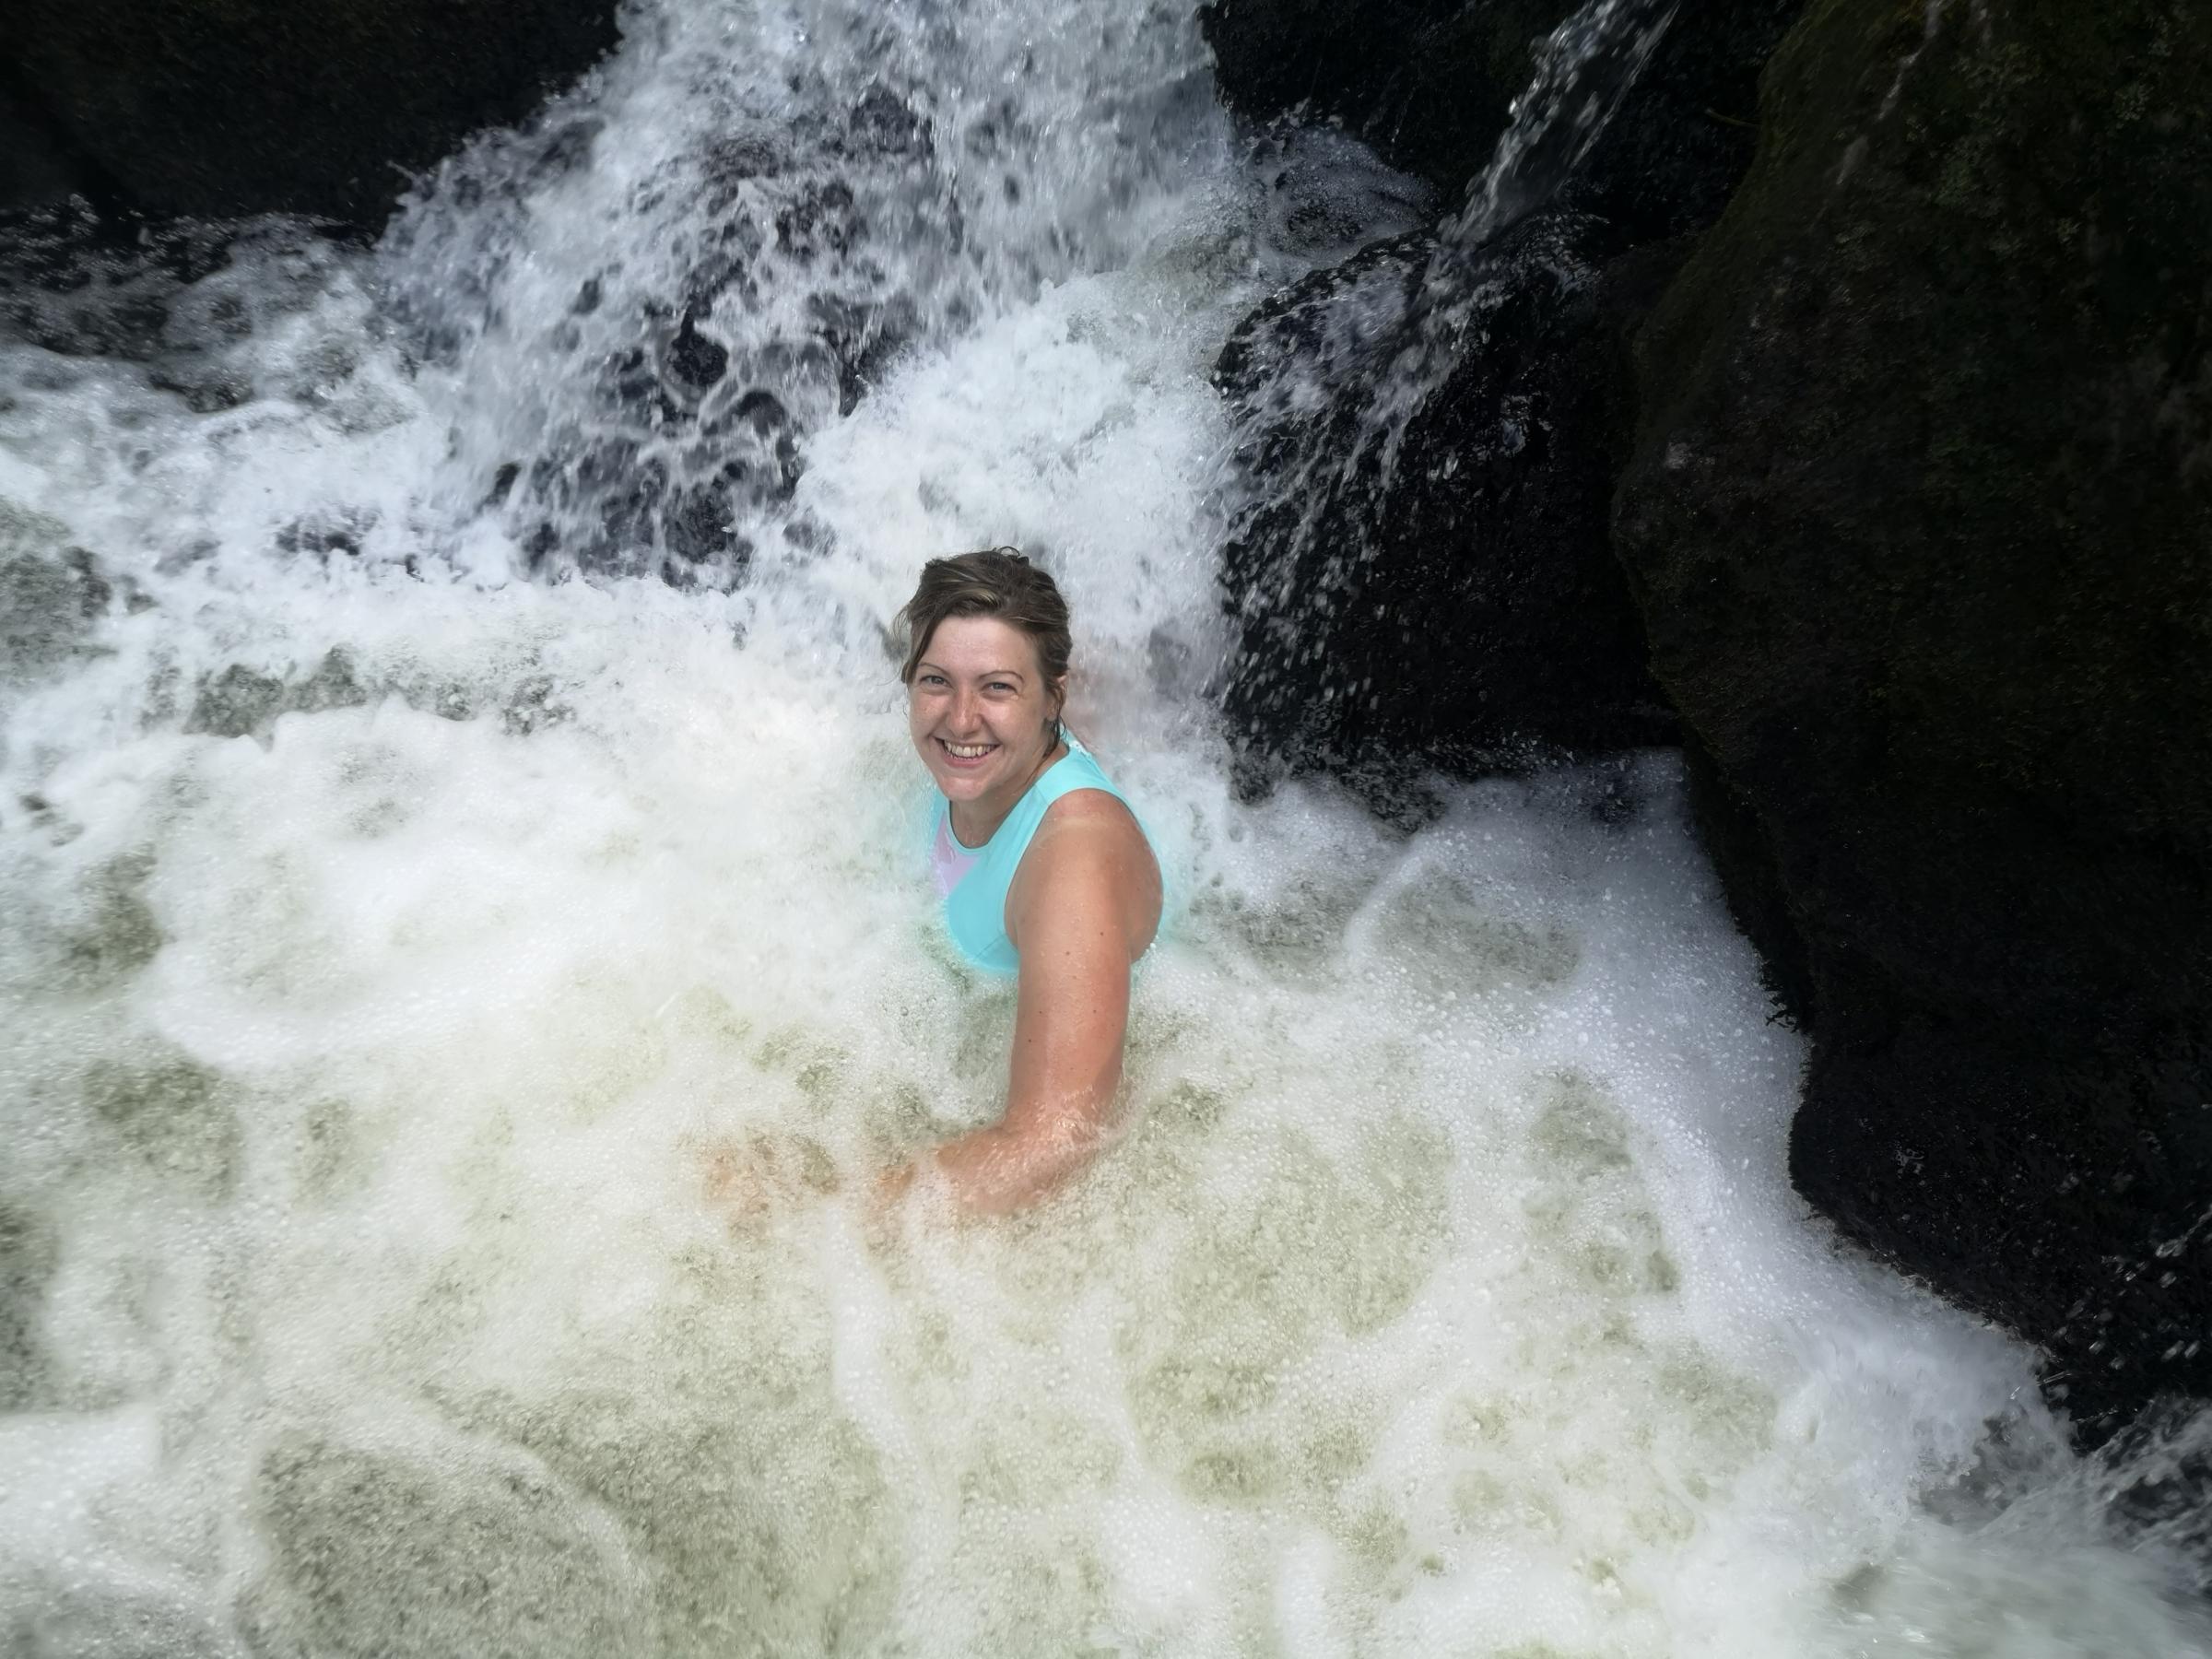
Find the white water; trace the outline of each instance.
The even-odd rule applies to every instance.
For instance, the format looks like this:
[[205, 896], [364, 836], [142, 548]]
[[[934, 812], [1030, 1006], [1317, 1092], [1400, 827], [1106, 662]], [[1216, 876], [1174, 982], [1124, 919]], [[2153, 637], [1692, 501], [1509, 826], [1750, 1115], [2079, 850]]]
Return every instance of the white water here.
[[[1683, 821], [1670, 758], [1638, 764], [1626, 823], [1601, 822], [1591, 778], [1465, 789], [1410, 840], [1314, 787], [1238, 806], [1202, 693], [1221, 642], [1212, 585], [1228, 432], [1204, 374], [1229, 325], [1298, 263], [1207, 100], [1202, 47], [1182, 10], [712, 6], [634, 13], [625, 51], [556, 116], [605, 121], [585, 159], [547, 164], [543, 136], [483, 146], [362, 259], [274, 229], [186, 300], [156, 352], [168, 378], [230, 387], [199, 414], [135, 363], [0, 346], [0, 555], [12, 630], [50, 636], [0, 680], [0, 1647], [38, 1654], [733, 1654], [2163, 1655], [2212, 1651], [2158, 1539], [2123, 1540], [2035, 1397], [2028, 1353], [1837, 1248], [1786, 1187], [1783, 1149], [1801, 1046], [1776, 1026]], [[880, 1220], [853, 1192], [897, 1154], [994, 1114], [1011, 1011], [943, 946], [909, 831], [918, 787], [879, 631], [928, 553], [1011, 539], [1059, 571], [1078, 616], [1077, 721], [1146, 810], [1179, 898], [1135, 996], [1126, 1138], [1066, 1197], [1009, 1225], [954, 1227], [917, 1206]], [[733, 592], [639, 580], [522, 581], [538, 525], [559, 532], [538, 568], [669, 569], [660, 530], [605, 530], [607, 490], [577, 459], [607, 441], [678, 488], [747, 441], [716, 412], [772, 384], [806, 463], [791, 499], [734, 492], [722, 507], [754, 551]], [[829, 253], [756, 256], [757, 289], [702, 313], [734, 366], [704, 400], [668, 412], [607, 394], [598, 367], [642, 338], [741, 207], [761, 221], [834, 174], [867, 227]], [[911, 313], [907, 355], [847, 414], [804, 306], [822, 293]], [[825, 137], [878, 75], [931, 122], [931, 149], [867, 156]], [[711, 150], [792, 135], [788, 162], [717, 203]], [[736, 1160], [784, 1194], [765, 1217], [717, 1206], [709, 1174]], [[91, 548], [114, 591], [81, 625], [59, 546]], [[1335, 215], [1382, 222], [1392, 193], [1348, 165]], [[482, 505], [502, 464], [540, 460], [496, 509]]]

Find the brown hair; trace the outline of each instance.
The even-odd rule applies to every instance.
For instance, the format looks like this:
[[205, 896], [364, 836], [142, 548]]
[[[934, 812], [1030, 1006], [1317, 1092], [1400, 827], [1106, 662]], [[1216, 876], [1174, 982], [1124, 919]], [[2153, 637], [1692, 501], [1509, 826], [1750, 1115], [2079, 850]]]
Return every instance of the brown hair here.
[[1068, 671], [1071, 651], [1068, 608], [1053, 578], [1012, 547], [1001, 547], [928, 560], [916, 590], [897, 618], [908, 635], [900, 678], [911, 686], [923, 655], [938, 625], [948, 618], [992, 617], [1018, 629], [1032, 641], [1048, 690], [1057, 694]]

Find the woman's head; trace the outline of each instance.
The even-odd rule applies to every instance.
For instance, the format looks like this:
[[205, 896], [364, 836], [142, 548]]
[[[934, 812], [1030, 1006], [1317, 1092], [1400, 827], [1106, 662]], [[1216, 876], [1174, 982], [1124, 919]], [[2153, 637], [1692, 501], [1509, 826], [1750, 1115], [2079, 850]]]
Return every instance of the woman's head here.
[[928, 560], [914, 594], [900, 614], [909, 641], [900, 678], [912, 687], [920, 663], [940, 623], [952, 617], [993, 617], [1028, 636], [1036, 653], [1039, 671], [1056, 691], [1065, 685], [1071, 652], [1068, 609], [1054, 581], [1011, 547], [1003, 547]]
[[1071, 649], [1067, 608], [1053, 579], [1011, 548], [1000, 547], [928, 561], [915, 593], [900, 616], [909, 635], [901, 676], [910, 691], [910, 729], [918, 752], [947, 798], [990, 806], [1010, 806], [1061, 739], [1060, 721]]

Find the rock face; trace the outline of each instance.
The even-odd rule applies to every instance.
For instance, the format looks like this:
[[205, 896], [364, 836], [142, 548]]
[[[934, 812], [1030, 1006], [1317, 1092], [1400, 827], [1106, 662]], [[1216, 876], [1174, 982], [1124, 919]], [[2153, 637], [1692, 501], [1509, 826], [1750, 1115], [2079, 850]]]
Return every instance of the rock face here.
[[1792, 1157], [1799, 1188], [1855, 1238], [2049, 1347], [2052, 1386], [2092, 1433], [2163, 1390], [2212, 1394], [2212, 13], [2185, 0], [2007, 0], [1974, 7], [1828, 0], [1811, 9], [1767, 70], [1758, 163], [1640, 336], [1642, 418], [1616, 524], [1660, 681], [1695, 737], [1701, 811], [1728, 889], [1815, 1041]]
[[[1641, 628], [1608, 541], [1613, 483], [1629, 451], [1634, 407], [1625, 344], [1688, 247], [1683, 234], [1712, 221], [1751, 156], [1750, 125], [1711, 111], [1752, 108], [1758, 68], [1785, 23], [1786, 0], [1759, 0], [1676, 18], [1579, 170], [1554, 194], [1558, 171], [1536, 166], [1510, 193], [1526, 214], [1489, 234], [1472, 218], [1375, 246], [1277, 296], [1235, 332], [1215, 375], [1241, 418], [1240, 462], [1253, 491], [1224, 553], [1224, 579], [1241, 629], [1224, 701], [1245, 743], [1250, 782], [1280, 769], [1336, 771], [1394, 808], [1409, 776], [1431, 766], [1468, 773], [1677, 739], [1672, 712], [1644, 668]], [[1243, 105], [1296, 81], [1315, 106], [1356, 115], [1375, 86], [1403, 87], [1423, 62], [1428, 33], [1386, 34], [1385, 18], [1236, 0], [1208, 17], [1226, 86]], [[1523, 37], [1513, 59], [1461, 67], [1474, 88], [1529, 84], [1539, 42]], [[1256, 74], [1241, 55], [1253, 38], [1274, 41], [1300, 73]], [[1480, 134], [1454, 164], [1479, 170], [1506, 119], [1502, 94]], [[1665, 16], [1665, 6], [1630, 0], [1623, 20], [1641, 29]], [[1366, 54], [1333, 55], [1337, 31], [1355, 24]], [[1601, 79], [1577, 88], [1571, 107], [1612, 89]], [[1452, 27], [1505, 14], [1476, 6]]]
[[[1247, 414], [1246, 469], [1268, 482], [1224, 553], [1224, 582], [1238, 602], [1244, 641], [1226, 694], [1230, 715], [1270, 762], [1348, 774], [1372, 794], [1394, 794], [1408, 768], [1439, 767], [1467, 773], [1522, 767], [1551, 751], [1616, 748], [1673, 740], [1674, 718], [1643, 669], [1640, 629], [1606, 542], [1607, 503], [1627, 421], [1622, 330], [1657, 291], [1648, 274], [1603, 276], [1590, 255], [1607, 242], [1607, 228], [1583, 215], [1532, 215], [1488, 249], [1464, 279], [1439, 274], [1451, 256], [1429, 232], [1383, 243], [1281, 294], [1239, 328], [1217, 369], [1216, 381]], [[1439, 382], [1421, 395], [1411, 359], [1426, 356]], [[1439, 315], [1434, 289], [1465, 296], [1456, 316]], [[1331, 390], [1316, 403], [1305, 392], [1316, 381]]]
[[1497, 135], [1506, 124], [1510, 101], [1528, 84], [1533, 46], [1575, 9], [1571, 0], [1382, 0], [1353, 6], [1337, 0], [1211, 0], [1201, 11], [1202, 27], [1216, 56], [1218, 85], [1230, 109], [1264, 122], [1288, 112], [1337, 122], [1392, 163], [1454, 196], [1487, 159]]
[[15, 0], [5, 29], [20, 123], [63, 135], [75, 154], [51, 158], [41, 172], [81, 182], [119, 205], [152, 213], [216, 217], [285, 210], [373, 228], [382, 222], [412, 171], [430, 166], [473, 129], [519, 120], [553, 87], [573, 77], [615, 42], [612, 0]]
[[[1991, 0], [1976, 6], [1817, 0], [1751, 88], [1794, 5], [1685, 7], [1606, 136], [1562, 191], [1466, 258], [1449, 250], [1451, 225], [1381, 245], [1277, 298], [1237, 332], [1218, 373], [1241, 417], [1252, 495], [1224, 559], [1243, 632], [1226, 701], [1256, 755], [1343, 772], [1391, 762], [1484, 771], [1543, 748], [1643, 741], [1675, 713], [1704, 836], [1779, 998], [1814, 1040], [1792, 1151], [1796, 1183], [1853, 1238], [2047, 1347], [2051, 1392], [2097, 1437], [2161, 1394], [2212, 1394], [2212, 12], [2183, 0]], [[1513, 90], [1500, 59], [1446, 49], [1508, 8], [1218, 0], [1207, 14], [1227, 97], [1257, 119], [1294, 106], [1339, 121], [1457, 198]]]

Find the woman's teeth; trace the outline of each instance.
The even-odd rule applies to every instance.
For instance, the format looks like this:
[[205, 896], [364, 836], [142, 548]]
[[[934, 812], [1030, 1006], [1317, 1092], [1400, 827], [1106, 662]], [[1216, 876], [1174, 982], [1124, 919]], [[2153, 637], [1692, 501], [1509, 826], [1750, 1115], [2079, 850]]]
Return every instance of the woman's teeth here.
[[982, 758], [996, 746], [988, 744], [977, 745], [960, 745], [940, 740], [949, 754], [958, 759], [971, 759]]

